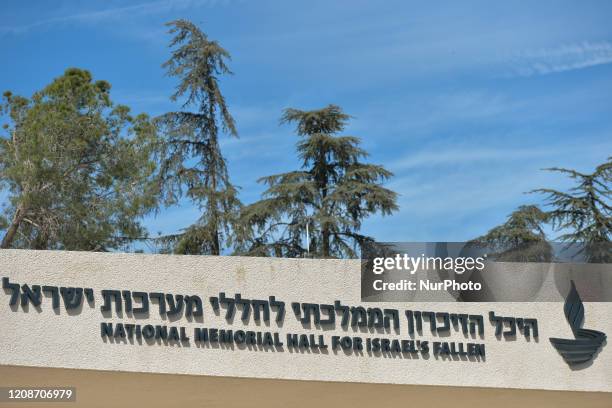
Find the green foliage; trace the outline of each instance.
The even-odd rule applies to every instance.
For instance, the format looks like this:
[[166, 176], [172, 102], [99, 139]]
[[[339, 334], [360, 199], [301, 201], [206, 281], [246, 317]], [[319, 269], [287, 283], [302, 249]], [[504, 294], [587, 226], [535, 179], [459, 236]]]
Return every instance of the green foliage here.
[[110, 84], [105, 81], [94, 81], [89, 71], [71, 68], [30, 99], [5, 92], [2, 108], [6, 121], [4, 128], [7, 133], [0, 138], [0, 187], [8, 193], [9, 201], [4, 207], [0, 227], [5, 231], [1, 247], [49, 249], [86, 250], [106, 250], [119, 247], [127, 238], [144, 236], [145, 232], [138, 220], [157, 205], [152, 178], [155, 166], [150, 158], [156, 130], [147, 115], [131, 116], [128, 107], [111, 103]]
[[574, 170], [561, 168], [551, 168], [547, 170], [563, 173], [576, 181], [576, 185], [567, 192], [544, 188], [533, 191], [545, 195], [548, 206], [552, 208], [547, 214], [556, 230], [563, 232], [559, 239], [565, 242], [574, 242], [586, 244], [587, 257], [593, 262], [605, 261], [609, 262], [612, 258], [610, 251], [610, 244], [612, 237], [612, 193], [611, 189], [612, 181], [612, 156], [603, 164], [597, 167], [593, 173], [585, 174]]
[[216, 42], [211, 40], [193, 24], [185, 20], [179, 20], [168, 23], [174, 36], [170, 44], [173, 49], [170, 59], [163, 65], [169, 75], [179, 79], [176, 91], [171, 97], [173, 101], [183, 100], [182, 108], [193, 106], [196, 112], [181, 111], [168, 113], [156, 119], [156, 123], [164, 136], [164, 140], [158, 152], [160, 159], [160, 184], [165, 204], [175, 204], [184, 194], [201, 209], [202, 215], [199, 220], [180, 234], [163, 237], [162, 241], [167, 250], [187, 254], [220, 254], [223, 248], [231, 245], [233, 232], [241, 205], [237, 195], [237, 188], [230, 183], [226, 162], [220, 150], [218, 137], [221, 130], [232, 136], [238, 136], [235, 125], [219, 86], [218, 77], [231, 73], [226, 62], [230, 57], [229, 53]]
[[[268, 187], [262, 200], [244, 208], [241, 215], [242, 225], [248, 227], [250, 232], [249, 244], [241, 249], [249, 255], [294, 257], [303, 256], [308, 252], [311, 256], [328, 257], [354, 257], [357, 253], [357, 245], [370, 241], [369, 237], [359, 234], [362, 221], [368, 216], [377, 212], [387, 215], [396, 210], [396, 193], [383, 187], [382, 183], [393, 175], [380, 165], [365, 164], [359, 161], [367, 156], [367, 152], [359, 147], [360, 139], [350, 136], [336, 136], [335, 134], [343, 131], [350, 117], [337, 106], [330, 105], [322, 109], [311, 111], [292, 109], [285, 110], [280, 123], [295, 123], [300, 140], [297, 144], [297, 151], [302, 163], [301, 170], [265, 177], [259, 180]], [[303, 246], [307, 227], [310, 235], [309, 248]]]
[[531, 192], [545, 194], [548, 211], [543, 211], [534, 205], [522, 206], [510, 215], [505, 223], [492, 229], [487, 234], [470, 241], [471, 245], [484, 245], [497, 251], [497, 259], [508, 261], [550, 261], [552, 250], [546, 239], [543, 229], [544, 224], [551, 223], [554, 230], [562, 233], [557, 239], [572, 244], [582, 245], [588, 262], [611, 262], [612, 216], [611, 196], [612, 174], [612, 158], [608, 158], [606, 162], [597, 167], [593, 173], [587, 174], [565, 168], [551, 168], [546, 170], [563, 173], [576, 181], [576, 185], [567, 192], [546, 188], [538, 189]]
[[535, 205], [521, 206], [509, 215], [505, 223], [492, 229], [486, 234], [473, 240], [469, 244], [477, 246], [483, 246], [492, 250], [496, 260], [501, 261], [524, 262], [549, 262], [552, 257], [552, 250], [546, 239], [543, 226], [548, 220], [548, 215]]

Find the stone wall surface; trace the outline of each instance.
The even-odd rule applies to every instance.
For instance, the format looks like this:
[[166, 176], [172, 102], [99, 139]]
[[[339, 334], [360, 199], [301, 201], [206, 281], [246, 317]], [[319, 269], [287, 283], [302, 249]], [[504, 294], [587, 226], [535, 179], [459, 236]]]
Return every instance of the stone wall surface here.
[[[97, 370], [261, 378], [403, 384], [439, 385], [612, 392], [612, 350], [606, 343], [592, 362], [577, 369], [570, 368], [548, 341], [550, 337], [573, 338], [572, 332], [564, 317], [562, 302], [528, 303], [361, 303], [359, 261], [125, 254], [44, 251], [0, 250], [0, 277], [8, 277], [11, 283], [92, 288], [95, 294], [95, 304], [69, 313], [62, 305], [57, 311], [51, 307], [51, 297], [44, 295], [41, 308], [9, 306], [10, 290], [0, 291], [0, 365], [72, 368]], [[332, 335], [411, 339], [406, 330], [405, 309], [478, 314], [485, 316], [485, 334], [483, 338], [467, 336], [453, 329], [446, 337], [433, 335], [425, 322], [423, 333], [413, 339], [435, 341], [477, 342], [486, 345], [486, 359], [479, 361], [428, 356], [355, 354], [329, 350], [325, 352], [259, 349], [202, 346], [190, 342], [190, 346], [103, 341], [100, 332], [100, 322], [113, 322], [183, 326], [190, 335], [195, 327], [207, 327], [279, 332], [323, 334], [328, 340]], [[290, 304], [296, 302], [332, 304], [336, 299], [349, 306], [392, 308], [400, 310], [401, 327], [399, 332], [378, 332], [374, 329], [343, 330], [338, 324], [333, 328], [305, 328], [296, 318]], [[174, 321], [162, 318], [152, 303], [148, 319], [125, 315], [119, 317], [114, 311], [108, 316], [100, 312], [102, 289], [112, 289], [192, 295], [198, 295], [203, 299], [204, 313], [202, 320], [181, 318]], [[236, 292], [249, 299], [267, 299], [272, 295], [286, 303], [285, 318], [280, 328], [273, 318], [269, 323], [249, 321], [245, 325], [240, 319], [240, 308], [230, 325], [224, 317], [224, 310], [217, 316], [213, 311], [208, 297], [218, 296], [221, 291], [232, 297]], [[486, 318], [491, 310], [502, 316], [538, 318], [539, 337], [527, 339], [521, 335], [508, 339], [494, 337], [494, 325]], [[600, 330], [612, 336], [611, 303], [585, 303], [585, 327]], [[508, 272], [524, 266], [507, 264]]]

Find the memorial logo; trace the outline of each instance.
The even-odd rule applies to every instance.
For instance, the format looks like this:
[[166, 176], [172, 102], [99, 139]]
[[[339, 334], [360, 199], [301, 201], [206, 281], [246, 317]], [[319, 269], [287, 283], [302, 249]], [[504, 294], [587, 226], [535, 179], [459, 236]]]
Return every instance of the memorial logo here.
[[549, 338], [552, 344], [570, 367], [588, 362], [592, 360], [606, 339], [606, 334], [597, 330], [585, 329], [581, 328], [584, 318], [584, 306], [573, 281], [571, 281], [571, 288], [566, 298], [564, 306], [564, 312], [576, 339], [571, 339]]

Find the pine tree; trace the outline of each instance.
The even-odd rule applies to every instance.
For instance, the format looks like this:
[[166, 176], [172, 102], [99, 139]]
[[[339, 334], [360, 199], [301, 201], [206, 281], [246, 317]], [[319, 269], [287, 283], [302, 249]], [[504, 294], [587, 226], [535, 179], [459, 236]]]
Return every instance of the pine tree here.
[[[258, 180], [268, 186], [262, 200], [246, 207], [242, 213], [242, 222], [253, 228], [253, 235], [245, 253], [254, 255], [296, 257], [308, 253], [312, 256], [325, 257], [353, 257], [357, 255], [357, 246], [372, 240], [368, 237], [359, 233], [363, 219], [374, 213], [390, 214], [397, 209], [396, 198], [397, 194], [381, 185], [393, 174], [381, 166], [360, 162], [369, 154], [359, 147], [360, 138], [349, 136], [335, 136], [343, 131], [350, 117], [339, 106], [330, 105], [322, 109], [310, 111], [286, 109], [281, 119], [281, 123], [297, 124], [296, 131], [300, 139], [297, 145], [297, 151], [302, 163], [301, 170], [268, 176]], [[310, 236], [308, 249], [303, 245], [307, 228]]]
[[564, 173], [578, 183], [567, 192], [545, 188], [537, 189], [532, 192], [544, 194], [551, 209], [547, 214], [556, 230], [563, 233], [558, 237], [561, 241], [585, 245], [587, 259], [592, 262], [610, 262], [612, 258], [611, 250], [612, 230], [612, 208], [611, 204], [612, 196], [612, 157], [596, 168], [594, 172], [589, 174], [581, 173], [575, 170], [562, 168], [551, 168], [546, 170]]
[[71, 68], [29, 99], [6, 92], [1, 109], [8, 119], [3, 128], [9, 133], [0, 137], [0, 187], [8, 193], [8, 201], [0, 218], [0, 229], [4, 230], [1, 248], [14, 248], [84, 250], [108, 250], [120, 247], [126, 240], [144, 237], [147, 233], [140, 223], [141, 218], [156, 207], [157, 201], [153, 180], [155, 166], [151, 154], [156, 137], [155, 128], [147, 115], [130, 116], [128, 107], [113, 104], [110, 98], [110, 84], [105, 81], [94, 81], [89, 71]]
[[161, 181], [165, 202], [169, 204], [176, 203], [184, 193], [202, 210], [202, 216], [182, 233], [165, 238], [175, 253], [219, 255], [225, 246], [231, 245], [231, 236], [241, 204], [237, 196], [237, 189], [230, 181], [226, 162], [219, 147], [219, 133], [224, 132], [237, 138], [237, 130], [219, 86], [218, 77], [231, 73], [227, 64], [230, 54], [216, 42], [211, 40], [196, 26], [187, 20], [177, 20], [168, 23], [174, 36], [170, 44], [173, 49], [171, 58], [163, 64], [168, 75], [180, 79], [175, 92], [170, 99], [174, 101], [183, 100], [182, 108], [194, 107], [196, 112], [184, 111], [170, 112], [158, 118], [157, 122], [165, 137], [161, 154]]
[[533, 205], [521, 206], [509, 215], [505, 223], [491, 229], [488, 233], [469, 242], [469, 246], [486, 247], [490, 255], [494, 256], [497, 261], [529, 262], [549, 262], [552, 258], [552, 249], [546, 238], [543, 226], [548, 220], [548, 215], [537, 206]]

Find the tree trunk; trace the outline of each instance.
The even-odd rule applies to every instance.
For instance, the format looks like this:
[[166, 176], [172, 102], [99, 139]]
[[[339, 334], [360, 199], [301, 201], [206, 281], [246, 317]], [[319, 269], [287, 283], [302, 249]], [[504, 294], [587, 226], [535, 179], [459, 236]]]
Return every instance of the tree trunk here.
[[16, 210], [15, 214], [14, 214], [12, 222], [3, 238], [1, 243], [0, 248], [6, 249], [11, 247], [15, 236], [21, 223], [22, 222], [26, 212], [21, 204]]
[[213, 239], [212, 255], [220, 255], [220, 245], [218, 228], [215, 227], [213, 232], [214, 236]]
[[322, 233], [322, 257], [324, 258], [328, 258], [330, 254], [330, 234], [327, 228], [325, 227], [324, 226]]

